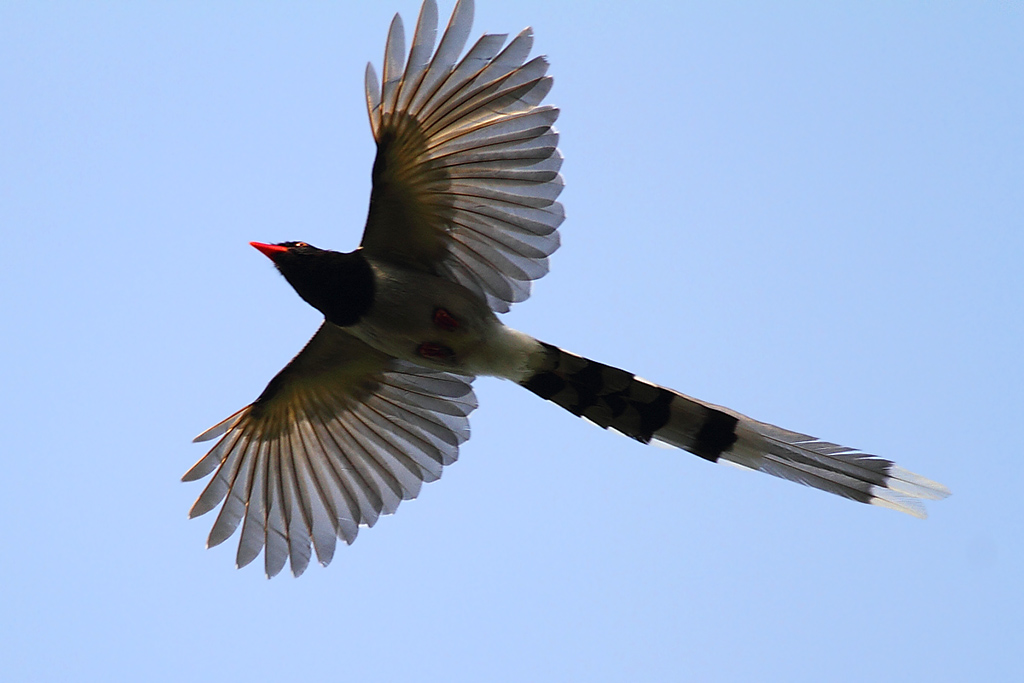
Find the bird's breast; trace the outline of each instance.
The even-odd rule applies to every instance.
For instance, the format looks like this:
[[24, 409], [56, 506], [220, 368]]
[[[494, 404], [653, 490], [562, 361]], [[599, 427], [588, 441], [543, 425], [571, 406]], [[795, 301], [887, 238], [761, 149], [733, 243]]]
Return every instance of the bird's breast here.
[[[505, 364], [521, 364], [525, 359], [516, 360], [517, 349], [509, 347], [511, 330], [503, 325], [480, 297], [461, 285], [433, 275], [395, 265], [373, 261], [372, 265], [375, 282], [373, 304], [356, 325], [347, 328], [352, 334], [378, 349], [393, 356], [439, 369], [476, 375], [482, 374], [506, 376]], [[515, 332], [512, 338], [512, 346], [516, 347]]]

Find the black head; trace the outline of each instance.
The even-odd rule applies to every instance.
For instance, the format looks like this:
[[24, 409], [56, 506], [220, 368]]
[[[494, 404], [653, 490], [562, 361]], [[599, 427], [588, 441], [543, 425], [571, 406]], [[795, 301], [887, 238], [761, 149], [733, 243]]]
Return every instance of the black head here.
[[322, 312], [330, 322], [343, 326], [355, 324], [372, 305], [374, 289], [372, 268], [360, 252], [345, 253], [319, 249], [304, 242], [286, 242], [275, 244], [249, 243], [273, 261], [279, 271], [305, 301]]

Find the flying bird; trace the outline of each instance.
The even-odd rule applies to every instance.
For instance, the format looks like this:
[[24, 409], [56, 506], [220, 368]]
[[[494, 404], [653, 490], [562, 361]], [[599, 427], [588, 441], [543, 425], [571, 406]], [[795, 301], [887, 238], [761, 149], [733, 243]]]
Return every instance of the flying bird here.
[[302, 575], [314, 553], [327, 566], [339, 538], [351, 545], [361, 526], [371, 526], [440, 475], [469, 436], [468, 415], [478, 406], [470, 383], [479, 375], [507, 379], [581, 417], [644, 443], [661, 441], [713, 462], [727, 462], [812, 486], [847, 498], [925, 517], [921, 500], [949, 496], [946, 487], [897, 466], [889, 460], [758, 421], [572, 353], [505, 326], [496, 316], [529, 297], [532, 282], [548, 272], [548, 257], [557, 249], [564, 208], [557, 200], [563, 186], [555, 107], [541, 104], [553, 84], [545, 57], [529, 59], [533, 32], [527, 28], [506, 44], [506, 35], [483, 35], [460, 59], [472, 25], [473, 0], [459, 0], [435, 50], [438, 16], [435, 0], [424, 1], [407, 55], [402, 19], [396, 14], [387, 36], [381, 82], [369, 63], [364, 84], [375, 147], [369, 213], [360, 246], [347, 254], [296, 241], [251, 245], [268, 257], [300, 297], [323, 314], [325, 320], [309, 342], [252, 403], [198, 436], [195, 441], [220, 440], [182, 477], [187, 482], [213, 475], [189, 513], [192, 518], [221, 506], [208, 539], [208, 547], [224, 542], [242, 525], [236, 564], [243, 567], [263, 552], [267, 576], [277, 575], [289, 559], [294, 576]]

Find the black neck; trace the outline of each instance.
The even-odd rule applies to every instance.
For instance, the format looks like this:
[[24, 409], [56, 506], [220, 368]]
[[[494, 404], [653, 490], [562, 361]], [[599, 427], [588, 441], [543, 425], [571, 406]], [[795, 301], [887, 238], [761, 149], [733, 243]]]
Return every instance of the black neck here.
[[296, 259], [282, 258], [276, 262], [279, 269], [300, 296], [308, 303], [322, 312], [328, 321], [341, 327], [356, 324], [372, 305], [374, 296], [374, 282], [373, 271], [364, 256], [359, 252], [345, 253], [317, 250], [317, 252]]

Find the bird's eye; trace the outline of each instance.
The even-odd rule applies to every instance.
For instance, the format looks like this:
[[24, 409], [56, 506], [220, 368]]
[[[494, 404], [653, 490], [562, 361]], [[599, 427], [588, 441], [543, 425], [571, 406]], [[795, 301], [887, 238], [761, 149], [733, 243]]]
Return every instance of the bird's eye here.
[[294, 243], [294, 247], [303, 248], [301, 247], [306, 247], [310, 246], [306, 243], [301, 241], [299, 242]]

